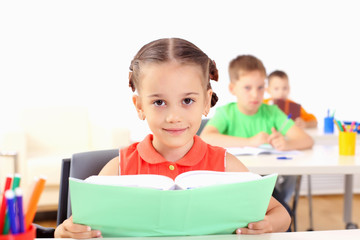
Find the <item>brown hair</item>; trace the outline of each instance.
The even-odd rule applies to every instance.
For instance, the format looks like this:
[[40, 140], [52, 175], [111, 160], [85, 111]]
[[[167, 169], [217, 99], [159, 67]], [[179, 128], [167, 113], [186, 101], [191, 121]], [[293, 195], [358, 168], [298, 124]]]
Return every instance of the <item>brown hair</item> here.
[[[205, 53], [192, 43], [183, 39], [177, 38], [168, 38], [164, 39], [159, 39], [151, 42], [145, 45], [140, 49], [131, 62], [129, 69], [130, 69], [129, 78], [129, 85], [133, 92], [139, 87], [139, 82], [142, 64], [149, 63], [162, 63], [174, 60], [182, 64], [195, 64], [200, 66], [205, 77], [204, 80], [204, 86], [207, 90], [211, 89], [210, 80], [218, 81], [218, 71], [215, 62], [208, 57]], [[211, 102], [211, 107], [215, 105], [218, 99], [218, 98], [213, 91]]]
[[273, 77], [277, 77], [288, 80], [288, 75], [283, 71], [280, 70], [277, 70], [273, 71], [273, 72], [269, 74], [268, 79], [268, 83], [270, 83], [270, 79]]
[[240, 76], [244, 73], [254, 71], [259, 71], [264, 74], [265, 78], [266, 76], [266, 71], [264, 66], [262, 62], [257, 58], [251, 55], [242, 55], [238, 56], [230, 62], [229, 67], [229, 72], [230, 80], [233, 81], [239, 80]]

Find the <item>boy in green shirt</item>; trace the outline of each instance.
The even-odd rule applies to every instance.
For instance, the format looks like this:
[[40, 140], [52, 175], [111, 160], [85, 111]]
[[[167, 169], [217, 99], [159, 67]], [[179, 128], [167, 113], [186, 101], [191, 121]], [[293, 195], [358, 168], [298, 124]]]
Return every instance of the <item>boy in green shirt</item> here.
[[233, 59], [230, 63], [229, 68], [230, 82], [229, 87], [230, 93], [237, 97], [237, 102], [228, 104], [217, 108], [214, 117], [210, 119], [200, 135], [207, 143], [223, 147], [241, 147], [248, 146], [257, 147], [263, 144], [271, 144], [276, 150], [300, 150], [310, 148], [313, 146], [314, 141], [304, 130], [296, 126], [293, 121], [286, 116], [276, 105], [268, 105], [263, 103], [265, 87], [266, 71], [261, 61], [255, 57], [250, 55], [243, 55]]
[[[294, 124], [294, 121], [290, 119], [275, 105], [268, 105], [263, 103], [265, 87], [266, 71], [264, 66], [260, 60], [253, 56], [249, 55], [243, 55], [237, 57], [230, 62], [229, 68], [230, 82], [229, 87], [230, 93], [236, 97], [238, 101], [217, 108], [214, 116], [208, 122], [201, 133], [201, 138], [209, 144], [224, 147], [246, 147], [244, 146], [258, 147], [263, 144], [271, 144], [273, 148], [284, 151], [289, 150], [299, 150], [311, 148], [314, 143], [313, 139], [302, 129]], [[281, 176], [275, 188], [273, 195], [279, 201], [291, 212], [286, 203], [290, 199], [295, 188], [296, 176]]]

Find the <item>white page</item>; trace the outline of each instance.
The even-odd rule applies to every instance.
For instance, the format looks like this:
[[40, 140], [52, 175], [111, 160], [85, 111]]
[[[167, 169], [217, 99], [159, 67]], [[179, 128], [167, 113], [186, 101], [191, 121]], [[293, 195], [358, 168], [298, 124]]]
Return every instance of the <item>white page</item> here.
[[256, 174], [251, 172], [227, 172], [205, 171], [190, 171], [179, 175], [175, 180], [176, 184], [176, 188], [183, 189], [188, 189], [208, 186], [215, 185], [231, 183], [252, 181], [261, 178], [260, 174]]
[[275, 154], [290, 155], [294, 155], [299, 154], [299, 151], [294, 150], [292, 151], [283, 151], [277, 150], [273, 148], [266, 147], [228, 147], [230, 148], [226, 148], [227, 152], [228, 152], [233, 155], [250, 155], [269, 154]]
[[85, 179], [86, 182], [105, 185], [114, 185], [121, 186], [138, 187], [151, 188], [165, 190], [174, 189], [175, 187], [174, 181], [170, 178], [162, 175], [148, 174], [141, 174], [137, 175], [133, 175], [111, 176], [91, 176]]

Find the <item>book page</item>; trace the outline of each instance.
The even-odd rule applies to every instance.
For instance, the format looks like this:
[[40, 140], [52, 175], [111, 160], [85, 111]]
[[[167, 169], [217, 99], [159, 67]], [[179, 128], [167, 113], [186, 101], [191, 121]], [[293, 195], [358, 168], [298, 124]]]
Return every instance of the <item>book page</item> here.
[[242, 155], [250, 155], [269, 154], [283, 154], [281, 155], [289, 154], [296, 155], [294, 154], [299, 154], [300, 152], [295, 150], [291, 151], [283, 151], [277, 150], [271, 147], [267, 147], [269, 146], [265, 147], [232, 147], [226, 148], [227, 152], [228, 152], [233, 155], [237, 156]]
[[256, 174], [251, 172], [228, 172], [206, 171], [191, 171], [180, 174], [175, 180], [176, 185], [176, 189], [190, 189], [208, 186], [240, 182], [246, 182], [256, 180], [261, 178], [260, 174]]
[[86, 182], [103, 185], [110, 185], [121, 186], [136, 187], [151, 188], [163, 190], [170, 190], [175, 188], [175, 182], [170, 178], [162, 175], [148, 174], [141, 174], [137, 175], [133, 175], [111, 176], [91, 176], [84, 180]]

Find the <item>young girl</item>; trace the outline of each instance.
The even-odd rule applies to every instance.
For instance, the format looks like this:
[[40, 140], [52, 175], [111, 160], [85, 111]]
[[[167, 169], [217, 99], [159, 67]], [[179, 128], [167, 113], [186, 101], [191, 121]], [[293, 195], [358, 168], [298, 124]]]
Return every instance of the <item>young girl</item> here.
[[[142, 47], [130, 64], [129, 85], [136, 94], [132, 98], [139, 117], [142, 121], [146, 119], [153, 134], [148, 135], [143, 141], [135, 143], [124, 149], [120, 150], [119, 157], [113, 159], [101, 170], [100, 175], [153, 174], [160, 174], [174, 178], [183, 172], [195, 170], [232, 171], [249, 171], [234, 155], [226, 153], [225, 149], [209, 145], [195, 135], [201, 123], [201, 115], [207, 115], [211, 107], [216, 104], [217, 98], [211, 88], [210, 79], [217, 81], [218, 77], [218, 72], [214, 62], [196, 46], [183, 39], [172, 38], [170, 39], [160, 39], [149, 43]], [[247, 228], [233, 229], [239, 234], [258, 234], [268, 232], [286, 231], [290, 224], [290, 218], [284, 207], [272, 197], [264, 220], [257, 222], [250, 223]], [[82, 238], [100, 237], [101, 233], [86, 226], [73, 223], [71, 216], [56, 228], [55, 237]]]

